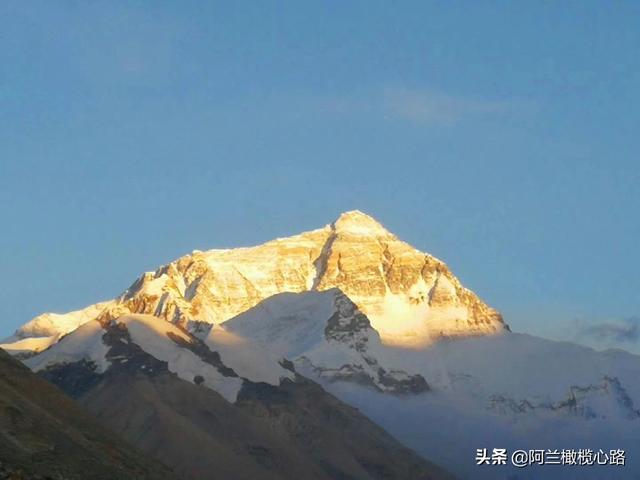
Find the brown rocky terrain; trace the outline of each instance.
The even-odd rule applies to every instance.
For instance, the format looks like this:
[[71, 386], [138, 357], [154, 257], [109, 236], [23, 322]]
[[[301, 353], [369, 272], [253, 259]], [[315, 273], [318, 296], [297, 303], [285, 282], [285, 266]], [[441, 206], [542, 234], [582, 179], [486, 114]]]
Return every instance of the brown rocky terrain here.
[[167, 480], [177, 478], [168, 468], [153, 460], [104, 427], [77, 404], [54, 386], [32, 373], [27, 368], [0, 349], [0, 478], [16, 480], [127, 480], [134, 479]]

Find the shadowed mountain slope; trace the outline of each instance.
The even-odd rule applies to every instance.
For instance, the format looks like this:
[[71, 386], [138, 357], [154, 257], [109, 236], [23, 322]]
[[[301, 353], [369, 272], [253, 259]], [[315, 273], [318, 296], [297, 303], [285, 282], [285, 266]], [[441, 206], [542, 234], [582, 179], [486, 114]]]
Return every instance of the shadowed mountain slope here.
[[22, 479], [97, 480], [128, 480], [132, 479], [167, 480], [176, 478], [169, 469], [146, 456], [103, 427], [74, 401], [52, 385], [40, 378], [0, 349], [0, 478]]

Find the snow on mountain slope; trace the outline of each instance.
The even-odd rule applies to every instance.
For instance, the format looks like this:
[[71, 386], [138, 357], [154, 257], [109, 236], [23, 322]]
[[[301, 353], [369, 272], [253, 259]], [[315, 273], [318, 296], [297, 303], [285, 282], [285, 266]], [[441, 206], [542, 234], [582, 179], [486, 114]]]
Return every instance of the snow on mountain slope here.
[[103, 342], [102, 338], [105, 332], [102, 326], [99, 322], [93, 320], [86, 323], [67, 336], [50, 348], [37, 355], [26, 360], [25, 364], [34, 371], [38, 371], [43, 369], [50, 365], [60, 363], [71, 363], [83, 360], [91, 362], [95, 365], [96, 372], [103, 373], [109, 367], [110, 362], [107, 358], [109, 347]]
[[0, 343], [0, 347], [12, 355], [21, 358], [25, 358], [44, 350], [58, 341], [60, 335], [49, 336], [47, 337], [21, 338], [14, 335], [3, 340], [3, 343]]
[[278, 385], [283, 378], [295, 379], [294, 373], [281, 367], [283, 357], [245, 338], [228, 331], [221, 327], [215, 326], [210, 330], [208, 335], [204, 338], [204, 342], [211, 350], [219, 353], [223, 362], [235, 371], [240, 376], [254, 382], [262, 382], [274, 385]]
[[65, 314], [45, 313], [34, 318], [18, 329], [13, 336], [5, 339], [0, 343], [0, 347], [13, 355], [27, 356], [34, 353], [42, 351], [58, 341], [61, 337], [76, 329], [87, 322], [96, 318], [102, 311], [113, 303], [113, 301], [97, 303], [80, 310], [70, 312]]
[[234, 402], [242, 385], [242, 380], [236, 376], [227, 376], [216, 367], [208, 363], [192, 351], [178, 343], [176, 339], [182, 340], [186, 344], [190, 344], [192, 340], [190, 336], [173, 325], [151, 316], [141, 315], [137, 315], [118, 318], [117, 323], [125, 326], [129, 333], [132, 342], [138, 345], [147, 353], [159, 360], [167, 362], [169, 371], [174, 373], [184, 380], [195, 382], [196, 377], [201, 377], [203, 384], [219, 393], [227, 400]]
[[293, 358], [297, 357], [319, 343], [324, 343], [324, 331], [328, 320], [335, 311], [335, 291], [327, 292], [310, 292], [306, 294], [284, 293], [273, 296], [229, 321], [223, 325], [226, 330], [251, 339], [258, 344], [268, 348], [272, 352], [282, 357]]
[[[166, 362], [169, 370], [184, 380], [201, 384], [216, 391], [229, 401], [234, 402], [243, 384], [243, 377], [254, 381], [278, 385], [283, 378], [293, 379], [293, 374], [279, 365], [271, 356], [263, 357], [260, 351], [236, 349], [230, 353], [223, 350], [223, 358], [219, 357], [206, 348], [197, 339], [178, 327], [162, 319], [146, 315], [131, 315], [118, 318], [106, 324], [102, 324], [95, 320], [88, 322], [45, 351], [24, 361], [33, 371], [40, 371], [52, 366], [72, 363], [84, 360], [93, 364], [96, 373], [104, 373], [114, 361], [123, 360], [117, 355], [112, 353], [113, 342], [133, 344], [159, 361]], [[233, 371], [235, 366], [240, 367], [238, 372]]]
[[247, 339], [280, 357], [294, 362], [296, 370], [311, 377], [319, 376], [326, 379], [355, 381], [372, 386], [381, 391], [392, 393], [416, 393], [428, 390], [428, 386], [422, 377], [400, 369], [390, 369], [385, 363], [385, 348], [381, 343], [379, 334], [372, 328], [368, 319], [345, 294], [336, 288], [321, 292], [287, 293], [276, 295], [260, 303], [255, 307], [224, 323], [221, 328], [243, 339]]
[[345, 212], [334, 222], [322, 228], [290, 237], [277, 239], [256, 247], [221, 250], [197, 251], [140, 276], [118, 299], [65, 315], [45, 314], [33, 320], [17, 331], [7, 346], [25, 337], [47, 337], [51, 343], [88, 320], [96, 319], [103, 322], [128, 314], [150, 314], [187, 327], [192, 322], [222, 323], [257, 305], [260, 301], [279, 293], [289, 292], [322, 291], [334, 288], [340, 288], [369, 319], [384, 343], [416, 346], [425, 345], [439, 338], [497, 334], [508, 330], [499, 313], [485, 304], [472, 292], [464, 287], [443, 262], [408, 245], [386, 230], [379, 222], [359, 211]]
[[83, 309], [63, 314], [49, 313], [45, 313], [34, 318], [18, 329], [15, 334], [18, 338], [47, 337], [66, 334], [74, 330], [86, 322], [95, 318], [106, 308], [112, 304], [112, 300], [91, 305]]

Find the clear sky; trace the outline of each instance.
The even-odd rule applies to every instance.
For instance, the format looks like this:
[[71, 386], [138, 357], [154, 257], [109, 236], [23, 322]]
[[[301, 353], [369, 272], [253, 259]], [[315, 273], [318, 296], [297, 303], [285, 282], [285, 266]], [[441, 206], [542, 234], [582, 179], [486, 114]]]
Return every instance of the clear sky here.
[[563, 339], [580, 331], [585, 340], [609, 340], [637, 350], [640, 325], [639, 173], [640, 169], [640, 3], [633, 1], [428, 2], [422, 1], [230, 2], [178, 1], [101, 2], [4, 0], [0, 9], [0, 337], [42, 311], [66, 311], [118, 295], [139, 274], [193, 250], [254, 244], [328, 224], [342, 211], [361, 208], [406, 241], [445, 260], [462, 281], [503, 313], [513, 329]]

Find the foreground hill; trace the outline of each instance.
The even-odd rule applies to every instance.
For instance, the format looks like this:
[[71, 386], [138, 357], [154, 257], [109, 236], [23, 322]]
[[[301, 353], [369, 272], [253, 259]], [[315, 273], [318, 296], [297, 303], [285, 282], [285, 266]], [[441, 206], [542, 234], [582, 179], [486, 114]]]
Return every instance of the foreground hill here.
[[103, 427], [77, 404], [51, 384], [33, 374], [25, 367], [0, 349], [0, 478], [19, 479], [94, 480], [128, 480], [132, 479], [167, 480], [176, 478], [169, 469], [152, 460]]

